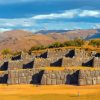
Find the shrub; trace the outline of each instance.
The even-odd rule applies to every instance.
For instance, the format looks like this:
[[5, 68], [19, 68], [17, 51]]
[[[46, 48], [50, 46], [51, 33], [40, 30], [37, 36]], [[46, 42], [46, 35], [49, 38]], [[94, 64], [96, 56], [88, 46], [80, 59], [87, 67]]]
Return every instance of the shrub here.
[[63, 44], [59, 42], [56, 42], [48, 46], [48, 48], [54, 48], [63, 47], [64, 45]]
[[6, 55], [11, 54], [11, 53], [10, 49], [7, 48], [1, 51], [3, 52], [0, 52], [4, 55]]
[[32, 47], [29, 51], [29, 53], [35, 50], [41, 50], [46, 49], [46, 47], [42, 45], [40, 46], [36, 46]]
[[80, 39], [76, 39], [74, 40], [66, 41], [64, 44], [64, 46], [80, 46], [84, 45], [85, 41]]
[[100, 40], [91, 40], [89, 44], [89, 45], [96, 46], [100, 46]]

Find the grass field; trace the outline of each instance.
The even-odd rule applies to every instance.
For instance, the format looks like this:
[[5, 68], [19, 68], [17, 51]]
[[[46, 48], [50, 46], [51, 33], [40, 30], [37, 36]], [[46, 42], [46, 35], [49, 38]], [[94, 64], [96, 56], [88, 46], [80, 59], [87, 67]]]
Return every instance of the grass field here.
[[60, 95], [56, 94], [45, 94], [43, 95], [0, 95], [0, 100], [99, 100], [100, 98], [100, 94], [96, 94], [86, 95], [79, 96], [79, 97], [75, 95], [71, 95], [59, 94]]
[[60, 85], [56, 86], [40, 86], [24, 85], [12, 85], [8, 86], [4, 85], [0, 85], [0, 100], [99, 100], [100, 98], [100, 85], [92, 86], [74, 86], [64, 85], [58, 86]]

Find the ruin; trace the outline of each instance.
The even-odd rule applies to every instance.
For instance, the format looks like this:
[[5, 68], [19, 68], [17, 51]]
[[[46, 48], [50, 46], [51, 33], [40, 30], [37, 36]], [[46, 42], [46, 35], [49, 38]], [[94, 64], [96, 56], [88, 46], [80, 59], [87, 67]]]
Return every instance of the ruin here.
[[[88, 51], [84, 49], [81, 48], [77, 49], [67, 49], [58, 48], [51, 50], [45, 50], [41, 52], [32, 52], [31, 54], [25, 53], [23, 52], [19, 55], [14, 56], [9, 59], [5, 59], [1, 61], [0, 62], [0, 84], [30, 84], [47, 85], [57, 85], [64, 84], [83, 85], [89, 85], [100, 84], [100, 68], [99, 70], [100, 64], [100, 52], [96, 51]], [[64, 68], [63, 70], [59, 69], [55, 70], [53, 70], [53, 67]], [[86, 67], [90, 69], [79, 69], [80, 66]], [[52, 70], [44, 69], [46, 68], [50, 68], [51, 66]], [[97, 69], [92, 69], [95, 68]]]

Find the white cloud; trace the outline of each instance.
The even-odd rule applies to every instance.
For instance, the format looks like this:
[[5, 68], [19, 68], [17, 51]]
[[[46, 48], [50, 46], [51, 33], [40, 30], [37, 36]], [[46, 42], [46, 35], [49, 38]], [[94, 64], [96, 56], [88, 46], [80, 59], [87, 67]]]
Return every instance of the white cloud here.
[[[6, 31], [14, 29], [21, 29], [35, 31], [35, 30], [46, 29], [44, 28], [45, 24], [45, 23], [47, 24], [47, 29], [70, 29], [81, 28], [79, 29], [84, 28], [84, 29], [87, 28], [98, 28], [96, 27], [100, 28], [99, 26], [100, 23], [96, 23], [96, 24], [91, 22], [89, 23], [85, 22], [81, 24], [82, 23], [76, 22], [63, 22], [59, 20], [61, 22], [59, 23], [56, 21], [52, 22], [54, 21], [51, 19], [62, 19], [60, 18], [70, 19], [76, 18], [91, 17], [100, 17], [100, 11], [98, 10], [87, 10], [75, 9], [73, 10], [67, 10], [61, 13], [46, 14], [38, 15], [27, 18], [23, 18], [9, 19], [4, 19], [0, 18], [0, 29], [1, 29], [0, 31]], [[45, 19], [50, 19], [52, 20], [52, 21], [50, 21], [48, 20], [47, 23], [46, 22]]]
[[78, 10], [66, 10], [65, 12], [61, 13], [55, 13], [44, 15], [38, 15], [33, 17], [33, 19], [50, 19], [63, 18], [72, 18], [76, 16], [78, 12]]
[[86, 16], [89, 17], [87, 16], [94, 17], [100, 17], [100, 11], [94, 10], [95, 11], [91, 10], [83, 10], [79, 15], [80, 17], [84, 17]]
[[100, 29], [100, 23], [98, 23], [94, 25], [93, 28], [94, 29]]
[[36, 23], [30, 18], [19, 18], [17, 19], [0, 19], [0, 27], [15, 27], [13, 26], [17, 27], [15, 26], [28, 27], [34, 25]]
[[51, 19], [64, 18], [68, 18], [81, 17], [100, 17], [100, 10], [83, 10], [79, 9], [75, 9], [73, 10], [66, 10], [65, 12], [61, 13], [55, 13], [40, 15], [34, 16], [31, 18], [36, 19]]
[[13, 30], [10, 28], [0, 28], [0, 32], [3, 32]]

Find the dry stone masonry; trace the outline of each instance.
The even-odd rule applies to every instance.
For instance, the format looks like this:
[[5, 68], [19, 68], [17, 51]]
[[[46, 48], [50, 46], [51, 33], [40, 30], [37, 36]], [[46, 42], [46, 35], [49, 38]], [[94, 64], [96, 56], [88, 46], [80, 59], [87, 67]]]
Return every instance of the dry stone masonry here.
[[[51, 85], [69, 84], [78, 85], [89, 85], [100, 84], [100, 68], [99, 70], [100, 64], [100, 52], [96, 51], [90, 51], [83, 49], [65, 49], [60, 48], [58, 49], [52, 49], [41, 51], [33, 52], [30, 54], [22, 52], [22, 53], [16, 56], [11, 57], [11, 59], [5, 59], [1, 61], [0, 62], [0, 84], [26, 84]], [[47, 67], [64, 67], [64, 70], [48, 70], [44, 68]], [[82, 70], [77, 67], [81, 67], [80, 66], [90, 67], [89, 68], [88, 70], [84, 69]], [[96, 70], [92, 69], [95, 68], [96, 68]], [[71, 69], [68, 68], [72, 67], [71, 68]]]

